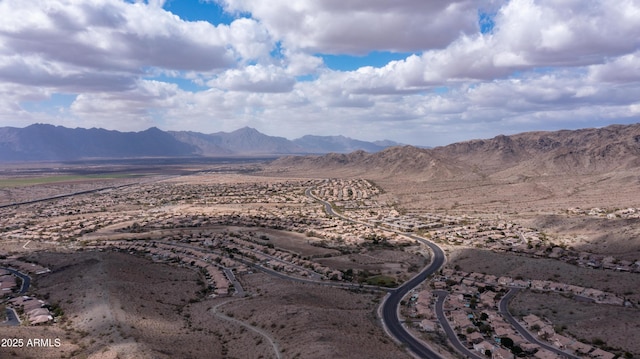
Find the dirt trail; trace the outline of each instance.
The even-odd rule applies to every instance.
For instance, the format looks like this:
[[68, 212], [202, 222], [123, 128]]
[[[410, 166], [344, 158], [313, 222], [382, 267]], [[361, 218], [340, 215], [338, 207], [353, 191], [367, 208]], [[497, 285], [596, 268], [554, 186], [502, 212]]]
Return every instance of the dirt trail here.
[[269, 342], [273, 349], [276, 359], [282, 359], [282, 355], [276, 340], [267, 332], [257, 327], [251, 325], [239, 320], [228, 316], [218, 311], [218, 308], [233, 301], [241, 300], [243, 299], [237, 299], [220, 303], [211, 308], [211, 311], [215, 316], [242, 326], [262, 336]]

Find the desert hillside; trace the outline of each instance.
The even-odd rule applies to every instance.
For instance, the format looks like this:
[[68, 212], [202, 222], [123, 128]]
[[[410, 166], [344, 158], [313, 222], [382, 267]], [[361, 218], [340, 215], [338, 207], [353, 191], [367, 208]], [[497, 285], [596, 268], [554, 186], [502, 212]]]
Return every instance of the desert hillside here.
[[360, 151], [347, 154], [330, 154], [322, 156], [285, 157], [275, 161], [266, 167], [266, 172], [302, 176], [345, 177], [361, 177], [371, 179], [396, 197], [403, 206], [420, 208], [499, 211], [504, 212], [543, 209], [560, 209], [575, 206], [622, 206], [634, 204], [634, 193], [638, 187], [638, 171], [640, 167], [640, 124], [628, 125], [615, 125], [597, 129], [567, 130], [552, 132], [532, 132], [483, 140], [473, 140], [430, 149], [422, 149], [410, 146], [394, 147], [372, 154]]
[[411, 146], [392, 147], [380, 152], [371, 154], [359, 150], [349, 154], [330, 154], [322, 156], [286, 157], [273, 162], [271, 166], [275, 169], [304, 169], [304, 171], [333, 171], [355, 174], [366, 174], [371, 177], [382, 178], [399, 175], [410, 178], [435, 179], [442, 180], [464, 178], [502, 177], [506, 175], [517, 175], [593, 174], [637, 168], [640, 164], [640, 124], [626, 125], [615, 125], [597, 129], [567, 130], [552, 132], [531, 132], [508, 136], [501, 135], [491, 139], [466, 141], [431, 149], [422, 149]]

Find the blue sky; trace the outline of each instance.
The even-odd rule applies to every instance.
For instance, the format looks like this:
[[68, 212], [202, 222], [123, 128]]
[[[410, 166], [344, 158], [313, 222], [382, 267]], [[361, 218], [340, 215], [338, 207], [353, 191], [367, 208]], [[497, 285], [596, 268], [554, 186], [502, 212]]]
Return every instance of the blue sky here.
[[97, 127], [135, 132], [154, 126], [164, 129], [208, 132], [231, 131], [248, 125], [270, 135], [296, 138], [307, 134], [343, 135], [364, 140], [389, 139], [410, 144], [434, 146], [458, 141], [535, 130], [571, 129], [640, 121], [640, 4], [633, 0], [621, 0], [614, 6], [602, 1], [556, 2], [548, 0], [436, 1], [414, 0], [383, 1], [251, 0], [102, 0], [86, 1], [56, 0], [0, 1], [0, 14], [10, 14], [0, 22], [0, 126], [24, 127], [36, 122], [75, 127]]
[[178, 16], [185, 21], [206, 21], [215, 24], [229, 24], [235, 20], [239, 15], [229, 13], [224, 11], [223, 7], [219, 4], [211, 1], [207, 2], [200, 0], [170, 0], [165, 2], [163, 8], [168, 11]]
[[[227, 13], [221, 5], [213, 1], [191, 0], [170, 0], [164, 3], [163, 8], [172, 13], [187, 21], [205, 21], [215, 24], [230, 24], [239, 17], [251, 17], [250, 13]], [[328, 68], [341, 71], [349, 71], [356, 70], [361, 67], [368, 66], [381, 67], [394, 60], [402, 60], [413, 53], [407, 52], [377, 51], [372, 51], [363, 55], [329, 54], [318, 53], [314, 55], [321, 57]], [[490, 22], [490, 15], [481, 13], [479, 19], [487, 29]]]

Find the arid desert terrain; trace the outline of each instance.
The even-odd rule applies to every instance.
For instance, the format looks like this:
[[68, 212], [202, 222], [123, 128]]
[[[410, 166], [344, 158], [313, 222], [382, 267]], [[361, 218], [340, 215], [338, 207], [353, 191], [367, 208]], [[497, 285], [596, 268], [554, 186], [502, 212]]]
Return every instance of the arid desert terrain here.
[[[600, 359], [640, 357], [640, 293], [638, 289], [640, 270], [640, 203], [637, 168], [627, 159], [607, 168], [572, 165], [570, 172], [513, 160], [509, 166], [487, 160], [473, 168], [461, 154], [442, 165], [442, 152], [401, 147], [379, 154], [330, 155], [251, 163], [150, 167], [141, 172], [132, 167], [101, 168], [88, 175], [71, 166], [44, 164], [7, 167], [0, 176], [0, 286], [2, 292], [0, 357], [41, 358], [405, 358], [422, 355], [398, 333], [405, 332], [435, 357], [547, 358], [572, 357]], [[402, 158], [420, 164], [426, 161], [433, 165], [430, 170], [411, 171], [386, 157], [406, 151]], [[401, 285], [429, 270], [442, 251], [445, 264], [411, 288]], [[388, 317], [389, 300], [406, 287], [407, 291]], [[401, 166], [390, 172], [389, 163]], [[503, 148], [488, 153], [506, 153]]]

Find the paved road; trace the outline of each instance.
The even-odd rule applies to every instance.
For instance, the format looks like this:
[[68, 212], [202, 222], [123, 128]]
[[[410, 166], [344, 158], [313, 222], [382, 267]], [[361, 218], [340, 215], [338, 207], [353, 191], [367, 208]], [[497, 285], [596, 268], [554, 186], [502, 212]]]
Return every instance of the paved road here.
[[[14, 275], [22, 279], [22, 285], [17, 294], [23, 295], [29, 290], [31, 278], [27, 275], [20, 272], [14, 269], [4, 267], [0, 267], [0, 269], [5, 270], [10, 272]], [[7, 320], [2, 324], [10, 326], [16, 326], [22, 324], [17, 314], [13, 308], [6, 308], [6, 312]]]
[[441, 324], [449, 340], [456, 350], [457, 350], [468, 358], [479, 359], [486, 359], [486, 356], [480, 356], [475, 353], [471, 351], [464, 345], [460, 341], [457, 335], [453, 329], [450, 325], [445, 315], [444, 310], [444, 303], [448, 294], [450, 294], [446, 291], [440, 291], [442, 290], [433, 292], [437, 295], [437, 298], [435, 309], [436, 315], [438, 320]]
[[441, 248], [434, 244], [416, 236], [409, 235], [409, 237], [426, 244], [433, 250], [433, 257], [431, 263], [427, 266], [418, 274], [398, 288], [390, 293], [382, 305], [382, 319], [387, 328], [390, 333], [410, 350], [421, 358], [441, 358], [441, 356], [409, 333], [402, 324], [399, 317], [398, 310], [402, 298], [411, 290], [417, 286], [442, 267], [445, 261], [445, 255]]
[[528, 341], [539, 345], [544, 348], [557, 354], [563, 357], [574, 359], [579, 359], [579, 357], [572, 355], [561, 350], [545, 342], [539, 340], [535, 337], [527, 330], [509, 313], [508, 309], [508, 305], [511, 298], [517, 294], [521, 290], [519, 288], [512, 287], [506, 295], [500, 300], [499, 305], [499, 311], [508, 322]]
[[370, 285], [364, 285], [353, 283], [335, 281], [325, 280], [316, 280], [290, 276], [282, 272], [276, 271], [270, 268], [265, 267], [247, 260], [240, 258], [237, 256], [232, 259], [241, 263], [270, 275], [283, 279], [301, 283], [349, 289], [384, 291], [393, 291], [393, 288], [382, 287]]
[[14, 207], [22, 205], [31, 204], [59, 199], [67, 198], [85, 194], [96, 193], [102, 191], [119, 189], [136, 185], [142, 182], [138, 182], [134, 183], [114, 186], [103, 187], [94, 189], [86, 190], [65, 194], [48, 197], [26, 201], [0, 205], [0, 208], [5, 208]]
[[[412, 335], [405, 329], [400, 320], [398, 310], [402, 298], [411, 290], [417, 286], [443, 266], [446, 258], [442, 249], [434, 243], [417, 236], [401, 232], [394, 231], [427, 245], [433, 253], [432, 262], [419, 273], [396, 289], [390, 291], [389, 295], [385, 299], [381, 307], [382, 320], [390, 334], [407, 347], [413, 353], [422, 358], [442, 358], [439, 354], [430, 348], [423, 342], [419, 340]], [[312, 188], [308, 188], [304, 193], [309, 197], [323, 204], [328, 215], [338, 217], [348, 221], [369, 225], [369, 224], [352, 220], [334, 212], [331, 204], [318, 198], [311, 193]]]
[[1, 325], [12, 326], [18, 326], [21, 324], [21, 320], [20, 320], [18, 315], [13, 308], [6, 308], [6, 315], [7, 319], [4, 323], [0, 323]]
[[[390, 288], [370, 285], [364, 285], [353, 283], [342, 282], [326, 280], [318, 280], [291, 276], [285, 273], [276, 271], [270, 268], [265, 267], [246, 259], [239, 255], [237, 255], [231, 260], [239, 262], [247, 266], [279, 278], [302, 283], [335, 287], [350, 289], [361, 289], [381, 291], [390, 291], [394, 289]], [[184, 248], [195, 249], [202, 251], [204, 253], [209, 253], [219, 255], [224, 255], [222, 252], [204, 248], [202, 247], [166, 241], [161, 241], [160, 243], [171, 245]]]
[[19, 294], [25, 294], [28, 290], [30, 286], [30, 284], [31, 278], [27, 275], [20, 272], [14, 269], [2, 267], [0, 267], [0, 269], [6, 270], [10, 272], [14, 275], [21, 278], [22, 280], [22, 285], [18, 293]]
[[233, 272], [230, 268], [224, 267], [223, 266], [223, 271], [228, 280], [231, 282], [234, 287], [234, 292], [236, 296], [242, 297], [246, 296], [243, 288], [240, 282], [238, 281]]
[[271, 255], [267, 253], [262, 252], [258, 250], [248, 249], [249, 251], [267, 258], [271, 261], [277, 262], [281, 263], [285, 265], [291, 266], [301, 271], [306, 273], [312, 279], [321, 280], [322, 275], [312, 270], [293, 263], [279, 258]]
[[23, 205], [49, 201], [59, 199], [67, 198], [86, 194], [97, 193], [102, 191], [113, 190], [121, 189], [138, 185], [156, 182], [176, 177], [179, 177], [179, 175], [169, 176], [165, 175], [160, 178], [156, 178], [148, 179], [136, 182], [118, 185], [102, 187], [98, 188], [63, 194], [42, 198], [27, 201], [10, 203], [8, 204], [1, 204], [0, 208], [6, 208], [19, 206]]
[[350, 220], [345, 217], [339, 215], [334, 212], [332, 207], [330, 203], [322, 200], [311, 193], [311, 192], [313, 188], [309, 188], [305, 190], [305, 195], [323, 204], [325, 208], [325, 212], [330, 216], [334, 216], [344, 218], [342, 219]]

